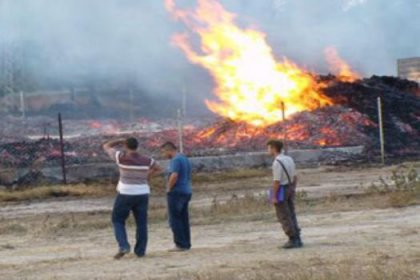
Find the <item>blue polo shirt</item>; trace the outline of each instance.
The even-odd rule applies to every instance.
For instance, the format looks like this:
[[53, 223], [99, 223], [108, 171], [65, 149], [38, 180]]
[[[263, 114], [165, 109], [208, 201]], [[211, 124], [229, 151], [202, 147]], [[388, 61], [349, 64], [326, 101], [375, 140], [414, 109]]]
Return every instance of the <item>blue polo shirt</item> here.
[[191, 181], [191, 165], [189, 159], [184, 155], [178, 153], [175, 157], [171, 159], [168, 168], [168, 175], [174, 173], [178, 173], [178, 178], [172, 192], [184, 193], [185, 194], [192, 194]]

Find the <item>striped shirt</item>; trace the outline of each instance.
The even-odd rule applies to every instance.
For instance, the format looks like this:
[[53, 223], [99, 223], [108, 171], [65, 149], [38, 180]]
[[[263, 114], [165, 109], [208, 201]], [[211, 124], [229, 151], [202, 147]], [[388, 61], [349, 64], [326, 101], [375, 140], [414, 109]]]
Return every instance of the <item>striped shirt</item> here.
[[116, 162], [119, 168], [120, 178], [117, 186], [117, 190], [120, 194], [129, 195], [139, 195], [150, 194], [150, 189], [147, 178], [150, 168], [154, 166], [155, 162], [153, 159], [143, 156], [138, 153], [128, 153], [124, 151], [119, 151], [115, 149], [110, 149], [106, 151], [112, 159]]

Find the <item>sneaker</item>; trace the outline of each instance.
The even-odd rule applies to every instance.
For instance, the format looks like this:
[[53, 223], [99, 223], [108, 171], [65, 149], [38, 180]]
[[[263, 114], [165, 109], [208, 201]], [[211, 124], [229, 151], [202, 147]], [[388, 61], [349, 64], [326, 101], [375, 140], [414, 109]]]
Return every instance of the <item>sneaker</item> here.
[[129, 253], [129, 249], [125, 249], [127, 250], [121, 250], [117, 252], [118, 253], [114, 255], [114, 259], [117, 260], [121, 259], [123, 257], [127, 254]]

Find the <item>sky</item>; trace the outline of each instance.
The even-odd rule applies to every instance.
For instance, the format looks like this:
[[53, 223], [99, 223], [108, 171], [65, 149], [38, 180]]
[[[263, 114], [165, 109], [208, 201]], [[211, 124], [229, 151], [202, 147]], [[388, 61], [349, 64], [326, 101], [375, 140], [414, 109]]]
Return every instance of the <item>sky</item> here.
[[[0, 0], [0, 45], [11, 44], [21, 50], [31, 70], [39, 77], [60, 81], [75, 80], [79, 77], [101, 79], [133, 77], [146, 91], [154, 94], [173, 95], [179, 94], [181, 87], [187, 87], [199, 97], [208, 96], [212, 87], [211, 77], [202, 69], [189, 63], [180, 50], [170, 45], [170, 39], [173, 34], [183, 30], [183, 26], [173, 20], [164, 8], [162, 0]], [[329, 46], [335, 46], [342, 57], [359, 72], [365, 76], [376, 75], [396, 75], [396, 58], [420, 56], [420, 0], [223, 0], [219, 0], [227, 9], [236, 14], [238, 22], [243, 26], [253, 26], [266, 33], [269, 42], [278, 58], [285, 56], [301, 65], [320, 73], [327, 73], [327, 68], [322, 50]], [[179, 6], [194, 6], [194, 0], [179, 0]]]

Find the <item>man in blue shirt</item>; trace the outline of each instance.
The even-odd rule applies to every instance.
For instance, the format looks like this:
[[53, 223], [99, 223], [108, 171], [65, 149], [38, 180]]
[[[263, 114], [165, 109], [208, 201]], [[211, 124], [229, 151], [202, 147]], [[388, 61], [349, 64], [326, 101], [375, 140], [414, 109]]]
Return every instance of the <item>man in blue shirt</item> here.
[[192, 197], [191, 178], [191, 165], [189, 160], [185, 155], [178, 153], [175, 145], [171, 142], [167, 142], [161, 146], [162, 155], [171, 160], [170, 161], [167, 172], [167, 200], [168, 204], [169, 222], [173, 233], [175, 248], [170, 251], [176, 252], [185, 251], [191, 249], [191, 242], [189, 216], [189, 203]]

